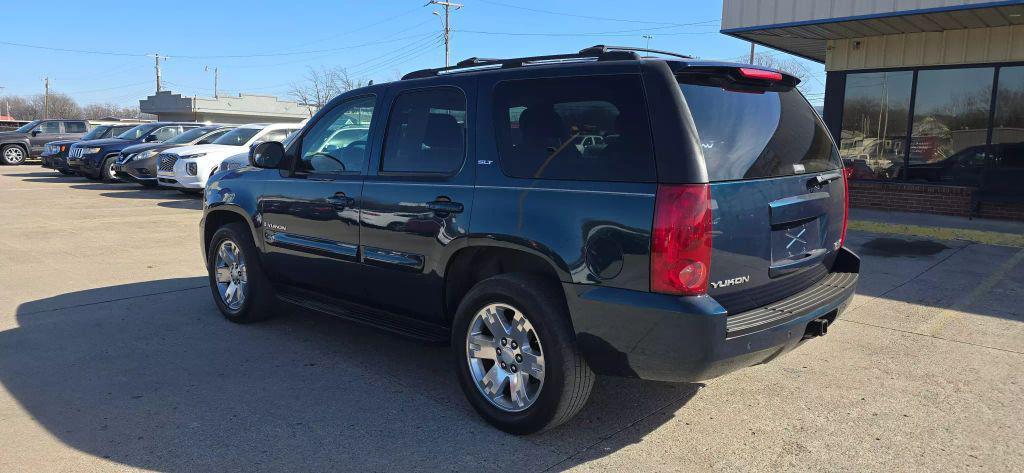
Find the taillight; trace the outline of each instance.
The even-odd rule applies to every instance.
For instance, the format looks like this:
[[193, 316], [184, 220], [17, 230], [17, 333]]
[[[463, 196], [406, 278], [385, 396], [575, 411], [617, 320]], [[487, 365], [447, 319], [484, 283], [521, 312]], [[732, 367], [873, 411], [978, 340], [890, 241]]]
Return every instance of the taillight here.
[[744, 78], [751, 79], [755, 79], [773, 81], [781, 81], [783, 78], [782, 74], [778, 72], [754, 68], [740, 68], [739, 71]]
[[842, 230], [840, 242], [840, 247], [844, 246], [847, 231], [849, 216], [849, 178], [853, 172], [853, 167], [844, 167], [842, 171], [844, 190], [844, 212], [842, 226]]
[[707, 292], [712, 246], [711, 236], [712, 224], [709, 184], [659, 185], [657, 192], [651, 245], [650, 284], [652, 292], [682, 295], [699, 295]]

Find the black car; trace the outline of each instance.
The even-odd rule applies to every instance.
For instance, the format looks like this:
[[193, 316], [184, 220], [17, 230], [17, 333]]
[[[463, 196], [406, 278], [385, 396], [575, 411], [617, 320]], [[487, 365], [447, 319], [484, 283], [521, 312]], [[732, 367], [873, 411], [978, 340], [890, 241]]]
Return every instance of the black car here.
[[48, 168], [56, 170], [63, 174], [70, 175], [75, 173], [67, 166], [67, 156], [70, 149], [73, 144], [79, 141], [110, 138], [118, 135], [139, 124], [137, 123], [126, 123], [128, 124], [109, 125], [107, 124], [94, 126], [88, 133], [78, 139], [61, 140], [49, 142], [45, 144], [44, 149], [40, 157], [42, 166]]
[[93, 180], [103, 180], [107, 182], [113, 182], [118, 180], [114, 167], [121, 151], [130, 146], [145, 143], [159, 143], [175, 137], [187, 131], [203, 126], [202, 124], [187, 122], [155, 122], [138, 125], [112, 138], [77, 142], [71, 146], [67, 159], [69, 169]]
[[[597, 373], [671, 382], [696, 382], [769, 360], [826, 331], [851, 299], [858, 280], [859, 258], [844, 247], [848, 188], [837, 149], [820, 118], [795, 87], [799, 80], [780, 72], [653, 51], [597, 46], [572, 54], [501, 60], [466, 60], [452, 68], [412, 72], [399, 81], [351, 90], [332, 100], [287, 144], [264, 142], [249, 151], [252, 166], [218, 173], [206, 185], [201, 236], [214, 302], [229, 321], [248, 322], [271, 316], [280, 302], [369, 324], [424, 340], [450, 342], [460, 386], [475, 409], [496, 427], [518, 435], [543, 430], [571, 419], [586, 402]], [[580, 135], [601, 137], [601, 145], [582, 150], [573, 144]], [[337, 141], [343, 130], [366, 129], [360, 139]], [[658, 57], [641, 57], [636, 51], [654, 52]]]
[[136, 182], [147, 187], [154, 187], [158, 186], [157, 175], [158, 156], [163, 150], [184, 146], [210, 143], [237, 127], [224, 125], [209, 125], [192, 129], [164, 142], [146, 143], [130, 146], [122, 150], [114, 166], [114, 171], [117, 178], [122, 180]]
[[56, 140], [73, 139], [78, 139], [88, 131], [89, 125], [86, 120], [35, 120], [13, 131], [5, 132], [0, 132], [0, 164], [15, 165], [23, 163], [27, 158], [39, 156], [44, 150], [45, 144]]

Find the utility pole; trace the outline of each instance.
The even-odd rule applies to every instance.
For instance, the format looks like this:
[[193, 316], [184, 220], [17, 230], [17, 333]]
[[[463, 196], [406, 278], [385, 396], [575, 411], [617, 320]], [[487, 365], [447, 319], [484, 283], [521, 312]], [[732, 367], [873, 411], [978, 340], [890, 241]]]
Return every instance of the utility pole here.
[[755, 52], [755, 43], [751, 42], [750, 45], [750, 49], [749, 62], [752, 66], [754, 64]]
[[651, 49], [649, 48], [650, 44], [650, 40], [654, 37], [653, 36], [649, 34], [644, 34], [646, 35], [642, 35], [642, 39], [643, 38], [646, 40], [645, 49]]
[[161, 58], [158, 52], [155, 55], [155, 61], [156, 83], [156, 91], [158, 94], [161, 90], [161, 77], [160, 60]]
[[47, 76], [44, 80], [44, 98], [43, 115], [43, 119], [49, 119], [48, 112], [48, 106], [49, 84], [49, 80]]
[[[10, 115], [9, 101], [6, 95], [4, 95], [4, 99], [6, 112], [7, 113], [3, 114], [9, 117]], [[3, 92], [1, 91], [7, 87], [1, 86], [0, 87], [0, 92]]]
[[[445, 67], [449, 67], [450, 63], [450, 11], [452, 7], [456, 10], [461, 9], [464, 5], [447, 1], [430, 0], [429, 4], [440, 5], [444, 7], [444, 17], [443, 21], [445, 53]], [[435, 10], [434, 15], [438, 14]]]
[[[214, 98], [219, 98], [218, 92], [219, 70], [218, 66], [213, 68], [214, 74]], [[209, 66], [204, 66], [204, 71], [207, 72], [210, 70]]]

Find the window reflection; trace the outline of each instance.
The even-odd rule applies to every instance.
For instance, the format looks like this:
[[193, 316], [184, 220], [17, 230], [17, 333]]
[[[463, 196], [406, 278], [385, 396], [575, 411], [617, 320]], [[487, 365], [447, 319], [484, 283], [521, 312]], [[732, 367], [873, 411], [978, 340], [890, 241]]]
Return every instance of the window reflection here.
[[845, 166], [852, 170], [851, 179], [891, 179], [896, 177], [903, 166], [907, 132], [907, 124], [913, 76], [911, 71], [849, 74], [847, 77], [840, 150]]
[[1018, 67], [1005, 67], [1000, 70], [997, 93], [995, 120], [993, 126], [992, 143], [998, 145], [994, 147], [997, 155], [996, 167], [1013, 168], [1024, 168], [1024, 111], [1024, 66]]
[[915, 105], [912, 140], [909, 156], [909, 165], [906, 175], [906, 180], [976, 186], [988, 156], [986, 147], [994, 68], [962, 68], [958, 69], [925, 70], [919, 71]]

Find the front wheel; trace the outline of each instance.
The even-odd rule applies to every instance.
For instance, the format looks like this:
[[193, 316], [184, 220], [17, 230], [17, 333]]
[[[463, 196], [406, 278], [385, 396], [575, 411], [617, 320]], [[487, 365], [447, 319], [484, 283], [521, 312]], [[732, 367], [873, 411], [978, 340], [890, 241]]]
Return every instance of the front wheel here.
[[247, 226], [240, 223], [230, 223], [219, 228], [214, 234], [208, 246], [207, 261], [209, 282], [215, 302], [224, 317], [233, 322], [244, 323], [263, 320], [272, 316], [277, 305], [273, 289], [262, 267], [257, 250]]
[[543, 431], [564, 423], [578, 413], [589, 397], [595, 376], [578, 350], [564, 300], [556, 283], [527, 274], [508, 274], [489, 278], [475, 285], [461, 303], [453, 323], [452, 346], [459, 381], [465, 395], [476, 411], [495, 427], [513, 434], [522, 435]]
[[116, 161], [115, 157], [112, 156], [105, 159], [102, 164], [100, 168], [101, 177], [103, 181], [109, 183], [118, 182], [121, 180], [117, 177], [115, 169]]
[[8, 165], [17, 165], [23, 163], [26, 158], [26, 154], [25, 149], [17, 145], [7, 145], [0, 148], [0, 159], [2, 159], [2, 163]]

